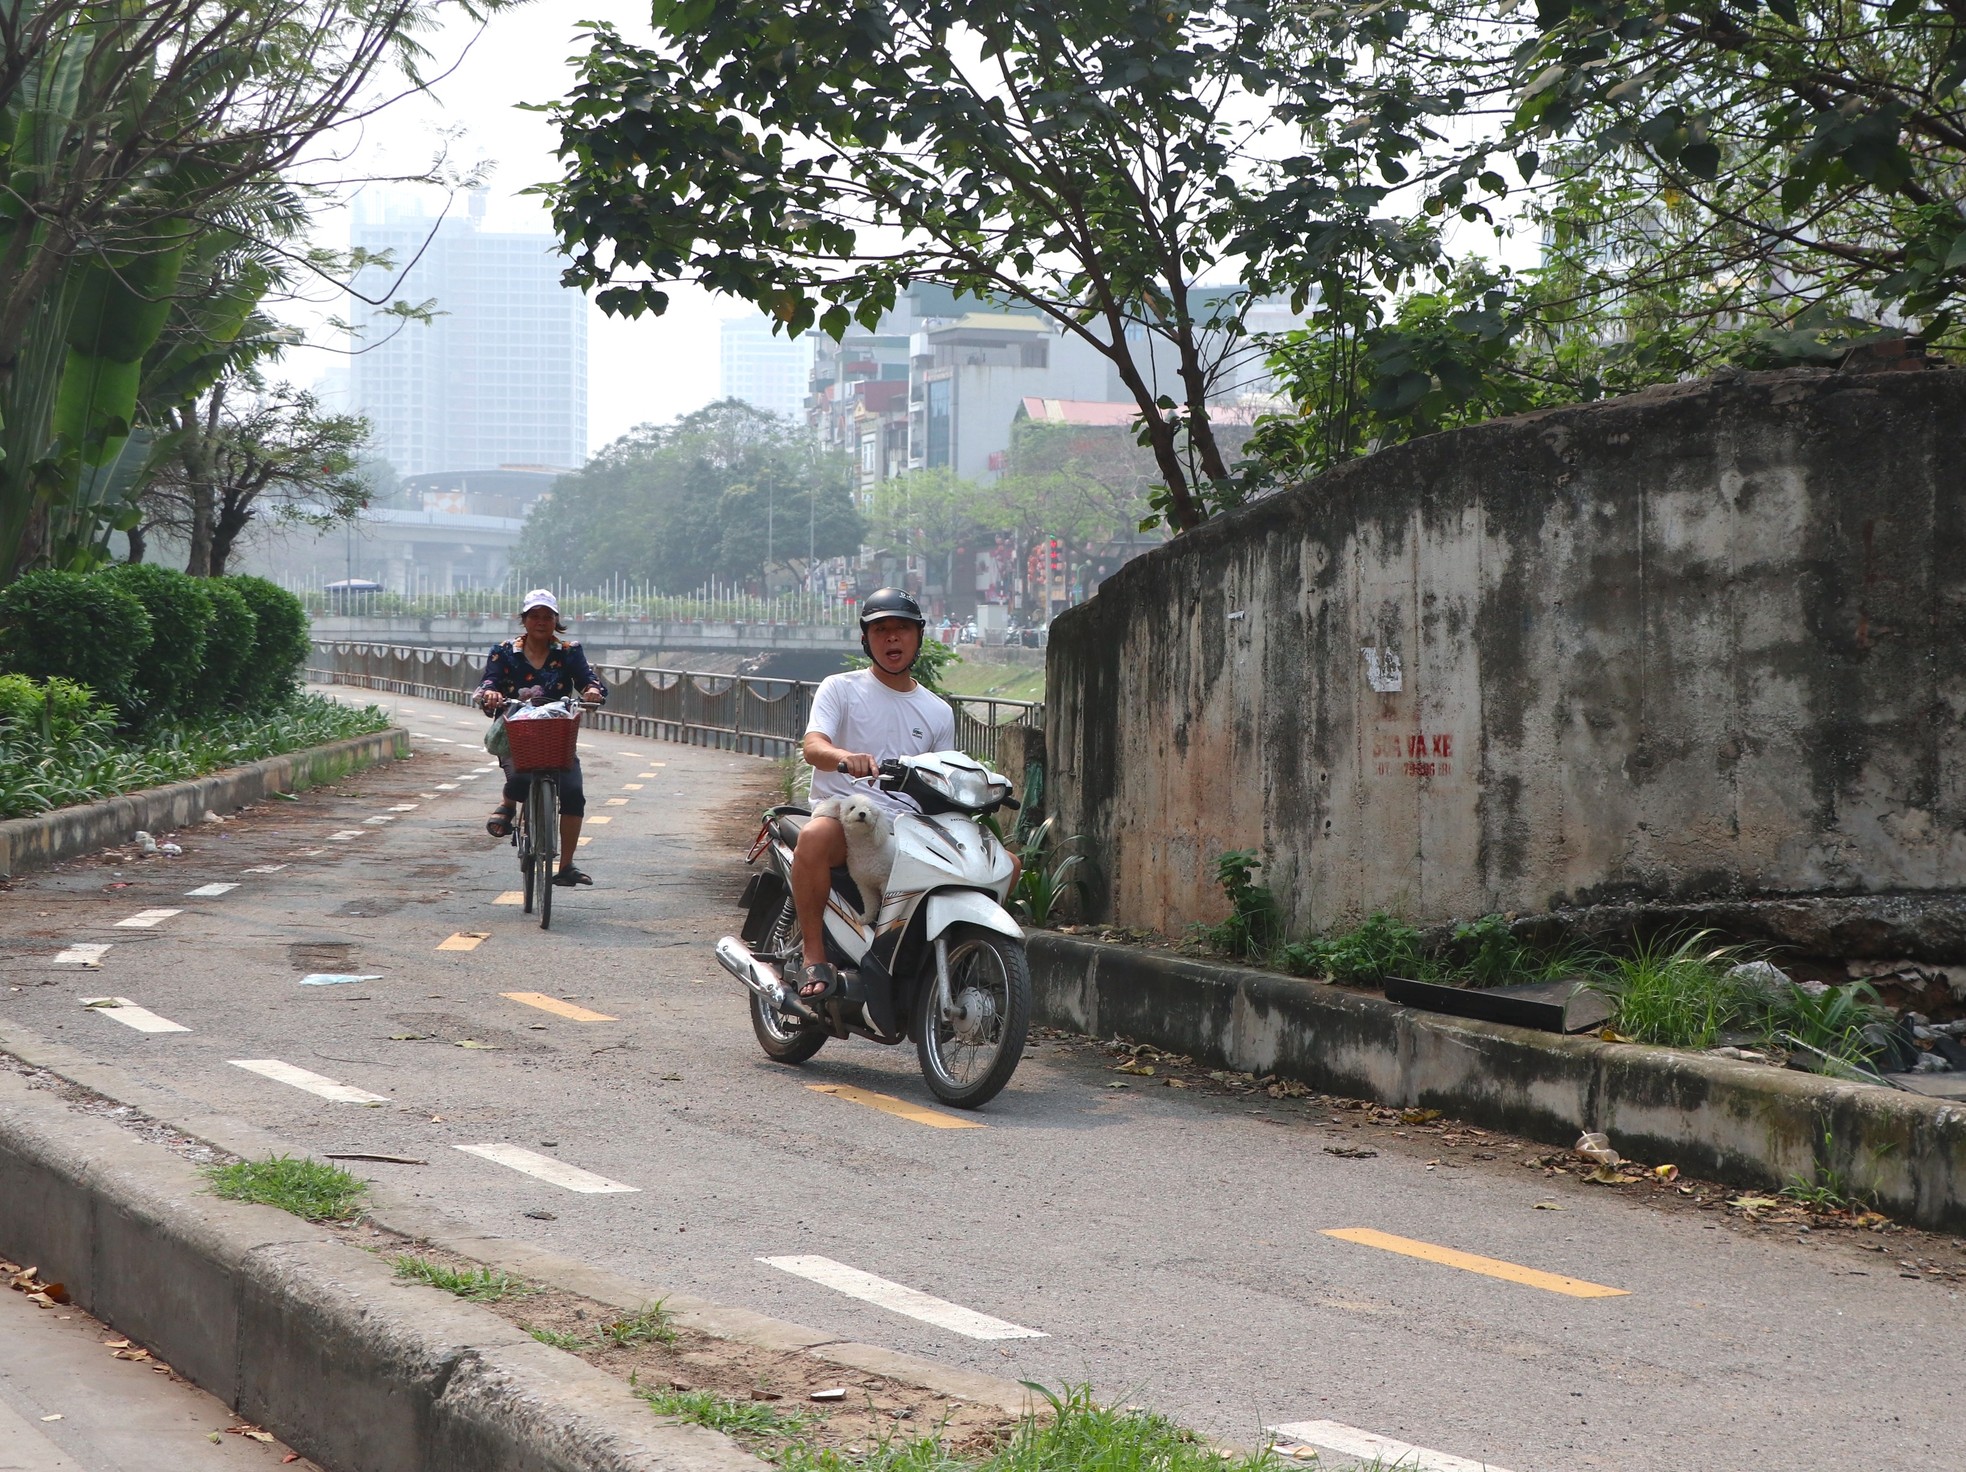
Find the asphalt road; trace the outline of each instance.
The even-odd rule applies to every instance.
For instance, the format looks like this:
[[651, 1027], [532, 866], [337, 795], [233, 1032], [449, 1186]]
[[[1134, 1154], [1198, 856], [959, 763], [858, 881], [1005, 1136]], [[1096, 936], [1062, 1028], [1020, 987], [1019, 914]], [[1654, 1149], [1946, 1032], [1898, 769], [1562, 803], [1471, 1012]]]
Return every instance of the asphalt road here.
[[[1111, 1071], [1113, 1059], [1060, 1039], [1038, 1039], [1009, 1089], [967, 1129], [945, 1128], [909, 1052], [835, 1042], [797, 1071], [768, 1063], [756, 1046], [739, 989], [715, 966], [709, 945], [735, 926], [744, 833], [776, 775], [765, 761], [598, 734], [583, 739], [593, 841], [581, 850], [597, 886], [561, 893], [550, 934], [497, 898], [518, 883], [512, 852], [481, 829], [494, 794], [478, 717], [460, 708], [391, 697], [386, 703], [418, 737], [416, 758], [183, 835], [181, 859], [71, 864], [1, 895], [0, 1015], [117, 1065], [194, 1106], [236, 1113], [310, 1151], [410, 1155], [427, 1165], [355, 1165], [478, 1226], [645, 1280], [959, 1365], [1153, 1405], [1211, 1435], [1248, 1443], [1269, 1426], [1325, 1420], [1511, 1471], [1784, 1467], [1788, 1472], [1966, 1466], [1955, 1287], [1909, 1279], [1854, 1235], [1757, 1229], [1520, 1169], [1521, 1150], [1457, 1151], [1381, 1129], [1368, 1159], [1327, 1153], [1363, 1140], [1353, 1115], [1165, 1088]], [[760, 1260], [797, 1255], [826, 1258], [1041, 1335], [981, 1339], [900, 1314]], [[574, 1191], [459, 1147], [509, 1145], [633, 1190]], [[1360, 1228], [1532, 1270], [1498, 1276], [1328, 1233]], [[322, 1098], [232, 1060], [281, 1063], [381, 1098], [368, 1104]], [[189, 1031], [140, 1032], [81, 999], [119, 995]], [[810, 1086], [847, 1085], [916, 1106], [900, 1115]], [[607, 1018], [584, 1022], [502, 995], [534, 992]], [[97, 971], [55, 957], [106, 943]], [[152, 909], [175, 911], [142, 928], [118, 924]], [[303, 986], [315, 972], [377, 979]], [[1569, 1293], [1535, 1273], [1583, 1281]]]

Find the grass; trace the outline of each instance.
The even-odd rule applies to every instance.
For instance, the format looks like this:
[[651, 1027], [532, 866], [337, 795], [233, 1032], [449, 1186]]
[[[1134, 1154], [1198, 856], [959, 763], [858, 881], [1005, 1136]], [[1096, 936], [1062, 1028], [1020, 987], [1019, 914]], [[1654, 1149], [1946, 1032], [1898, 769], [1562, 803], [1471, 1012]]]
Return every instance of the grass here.
[[532, 1291], [524, 1281], [501, 1271], [482, 1266], [464, 1270], [453, 1269], [424, 1258], [411, 1255], [396, 1255], [391, 1260], [397, 1277], [424, 1283], [473, 1302], [490, 1303]]
[[1593, 984], [1614, 1002], [1613, 1027], [1639, 1042], [1698, 1049], [1714, 1047], [1723, 1032], [1740, 1028], [1746, 1019], [1744, 987], [1728, 974], [1741, 960], [1737, 948], [1711, 945], [1709, 932], [1699, 932], [1671, 942], [1642, 941], [1630, 956], [1617, 958]]
[[636, 1312], [601, 1326], [601, 1332], [608, 1342], [619, 1349], [647, 1343], [671, 1344], [675, 1342], [678, 1336], [661, 1301], [645, 1305]]
[[791, 1439], [804, 1430], [811, 1418], [801, 1413], [780, 1409], [767, 1402], [727, 1398], [710, 1391], [637, 1391], [656, 1414], [673, 1417], [728, 1434], [771, 1439]]
[[1286, 1464], [1268, 1450], [1227, 1457], [1190, 1431], [1155, 1413], [1101, 1407], [1085, 1387], [1069, 1387], [1056, 1393], [1036, 1385], [1028, 1387], [1048, 1401], [1051, 1415], [1025, 1419], [998, 1450], [976, 1458], [948, 1452], [934, 1436], [906, 1440], [892, 1439], [857, 1454], [796, 1442], [774, 1454], [784, 1472], [1275, 1472]]
[[35, 732], [9, 727], [0, 733], [0, 819], [17, 818], [179, 781], [270, 756], [386, 729], [390, 720], [374, 706], [356, 709], [321, 696], [297, 695], [275, 711], [258, 715], [237, 714], [156, 725], [133, 737], [119, 736], [101, 723], [49, 745]]
[[364, 1204], [364, 1183], [346, 1171], [324, 1163], [282, 1155], [267, 1159], [206, 1168], [204, 1172], [213, 1193], [223, 1198], [274, 1206], [312, 1222], [347, 1221], [357, 1215]]
[[968, 697], [992, 697], [1000, 699], [1041, 702], [1045, 699], [1045, 670], [1042, 664], [1032, 667], [992, 663], [971, 652], [971, 646], [964, 646], [958, 662], [945, 667], [941, 673], [942, 686], [946, 693]]
[[576, 1334], [539, 1328], [527, 1325], [522, 1325], [528, 1334], [537, 1341], [568, 1352], [578, 1352], [594, 1347], [593, 1341]]

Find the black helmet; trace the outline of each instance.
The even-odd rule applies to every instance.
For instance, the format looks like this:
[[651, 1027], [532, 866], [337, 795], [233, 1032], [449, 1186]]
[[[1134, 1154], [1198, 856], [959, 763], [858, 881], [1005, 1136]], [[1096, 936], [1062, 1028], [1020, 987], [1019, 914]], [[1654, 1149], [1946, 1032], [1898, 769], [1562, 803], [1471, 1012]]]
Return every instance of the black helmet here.
[[873, 656], [867, 630], [872, 623], [883, 619], [900, 618], [915, 623], [925, 636], [926, 620], [915, 599], [903, 591], [893, 588], [882, 588], [869, 595], [862, 603], [859, 623], [862, 630], [862, 652], [871, 660]]
[[915, 598], [902, 591], [891, 587], [879, 589], [868, 596], [862, 604], [859, 622], [863, 630], [871, 623], [884, 618], [903, 618], [925, 627], [926, 620]]

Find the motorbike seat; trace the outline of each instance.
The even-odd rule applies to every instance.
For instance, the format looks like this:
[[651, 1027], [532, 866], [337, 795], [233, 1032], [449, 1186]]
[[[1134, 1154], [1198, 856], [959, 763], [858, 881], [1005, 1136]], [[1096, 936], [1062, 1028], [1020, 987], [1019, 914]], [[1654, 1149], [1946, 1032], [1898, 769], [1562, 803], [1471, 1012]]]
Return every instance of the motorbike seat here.
[[861, 892], [847, 869], [843, 866], [834, 868], [831, 872], [832, 890], [857, 914], [861, 914], [865, 906]]
[[811, 821], [811, 814], [803, 812], [777, 811], [773, 814], [771, 820], [774, 833], [779, 840], [789, 846], [795, 847], [800, 833], [805, 825]]

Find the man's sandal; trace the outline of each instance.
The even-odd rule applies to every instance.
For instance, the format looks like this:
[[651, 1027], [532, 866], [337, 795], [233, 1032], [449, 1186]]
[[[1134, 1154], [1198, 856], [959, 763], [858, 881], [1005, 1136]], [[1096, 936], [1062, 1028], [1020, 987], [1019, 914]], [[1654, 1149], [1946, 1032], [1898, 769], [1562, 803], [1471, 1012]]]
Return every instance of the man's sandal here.
[[837, 968], [826, 961], [802, 967], [796, 983], [797, 996], [800, 1002], [809, 1007], [818, 1005], [840, 994], [843, 984]]
[[569, 865], [556, 872], [551, 882], [558, 887], [572, 887], [578, 885], [593, 885], [591, 876], [575, 867]]
[[513, 833], [516, 805], [500, 804], [486, 822], [486, 832], [495, 838], [508, 838]]

